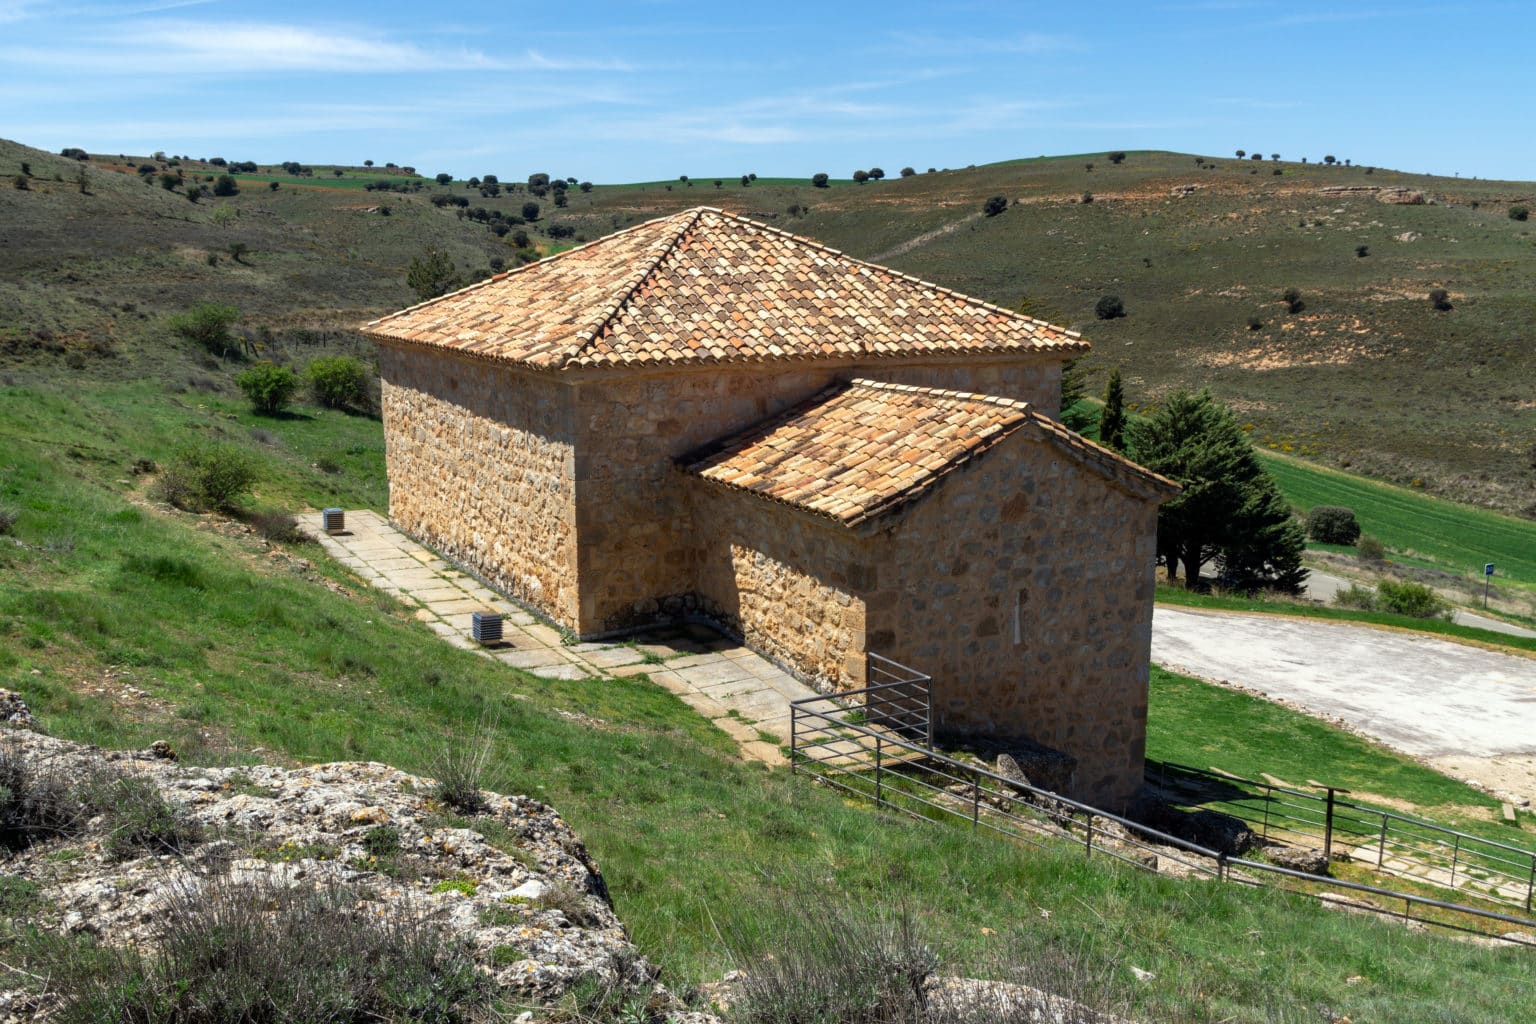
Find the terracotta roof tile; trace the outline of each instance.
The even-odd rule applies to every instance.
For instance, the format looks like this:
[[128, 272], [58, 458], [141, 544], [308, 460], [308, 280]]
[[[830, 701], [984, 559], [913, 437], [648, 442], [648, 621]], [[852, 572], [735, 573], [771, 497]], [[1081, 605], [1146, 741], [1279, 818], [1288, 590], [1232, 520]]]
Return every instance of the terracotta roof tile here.
[[841, 253], [767, 225], [709, 208], [697, 208], [626, 230], [369, 323], [364, 332], [375, 339], [438, 347], [548, 370], [636, 363], [665, 364], [1044, 350], [1072, 353], [1088, 349], [1080, 335]]
[[922, 498], [945, 477], [1018, 430], [1025, 429], [1139, 497], [1160, 502], [1178, 492], [1179, 486], [1085, 439], [1021, 402], [999, 397], [858, 379], [829, 389], [776, 416], [677, 460], [683, 470], [717, 484], [757, 494], [854, 527]]

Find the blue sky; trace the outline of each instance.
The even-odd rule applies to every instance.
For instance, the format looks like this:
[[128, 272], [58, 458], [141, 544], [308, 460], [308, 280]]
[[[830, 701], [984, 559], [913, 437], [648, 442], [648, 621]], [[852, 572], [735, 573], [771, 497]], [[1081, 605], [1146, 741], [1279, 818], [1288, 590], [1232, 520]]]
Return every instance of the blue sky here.
[[1156, 148], [1222, 156], [1241, 149], [1467, 176], [1536, 179], [1536, 134], [1528, 130], [1536, 76], [1525, 48], [1530, 2], [1353, 4], [1248, 0], [1131, 3], [671, 2], [522, 4], [173, 0], [85, 3], [0, 0], [0, 135], [53, 151], [63, 148], [315, 163], [397, 162], [420, 171], [521, 179], [534, 170], [602, 182], [734, 175], [846, 177], [859, 168], [953, 167], [1025, 156]]

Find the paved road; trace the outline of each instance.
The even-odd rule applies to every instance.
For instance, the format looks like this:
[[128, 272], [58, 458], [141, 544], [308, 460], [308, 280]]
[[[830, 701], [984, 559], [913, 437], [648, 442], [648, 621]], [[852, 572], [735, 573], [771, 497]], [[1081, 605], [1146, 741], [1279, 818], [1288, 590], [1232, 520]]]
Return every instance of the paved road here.
[[[1484, 629], [1509, 635], [1536, 639], [1536, 631], [1457, 608], [1453, 614], [1453, 622], [1459, 625]], [[1349, 588], [1351, 581], [1312, 569], [1306, 585], [1308, 597], [1331, 604], [1336, 593]]]
[[1356, 728], [1400, 750], [1423, 757], [1536, 755], [1536, 660], [1415, 634], [1271, 615], [1197, 612], [1158, 606], [1154, 614], [1152, 660], [1161, 666], [1203, 678], [1236, 683], [1344, 720]]

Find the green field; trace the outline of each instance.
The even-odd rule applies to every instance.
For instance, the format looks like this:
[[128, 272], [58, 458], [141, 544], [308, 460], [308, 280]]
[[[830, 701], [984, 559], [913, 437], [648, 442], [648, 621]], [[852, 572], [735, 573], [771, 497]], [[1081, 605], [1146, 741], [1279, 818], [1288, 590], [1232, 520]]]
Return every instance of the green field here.
[[1261, 454], [1266, 468], [1275, 476], [1290, 503], [1303, 513], [1315, 505], [1341, 505], [1354, 509], [1364, 532], [1382, 540], [1388, 547], [1454, 573], [1481, 577], [1485, 563], [1494, 562], [1499, 580], [1536, 587], [1536, 523], [1482, 509], [1478, 509], [1289, 458]]

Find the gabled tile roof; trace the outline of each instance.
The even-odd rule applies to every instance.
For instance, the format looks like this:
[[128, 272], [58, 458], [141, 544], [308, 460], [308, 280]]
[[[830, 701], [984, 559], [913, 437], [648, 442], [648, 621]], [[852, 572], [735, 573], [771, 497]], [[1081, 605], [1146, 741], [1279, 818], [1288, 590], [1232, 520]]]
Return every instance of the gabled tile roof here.
[[550, 370], [635, 364], [681, 364], [882, 357], [993, 352], [1056, 351], [1064, 356], [1089, 349], [1080, 335], [849, 256], [779, 229], [711, 208], [697, 208], [639, 225], [369, 323], [364, 333], [377, 340], [429, 346]]
[[858, 379], [829, 389], [772, 418], [677, 460], [683, 470], [710, 481], [825, 516], [852, 528], [921, 498], [947, 476], [1021, 428], [1035, 431], [1070, 456], [1144, 498], [1160, 501], [1178, 492], [1178, 486], [1086, 440], [1021, 402], [999, 397]]

